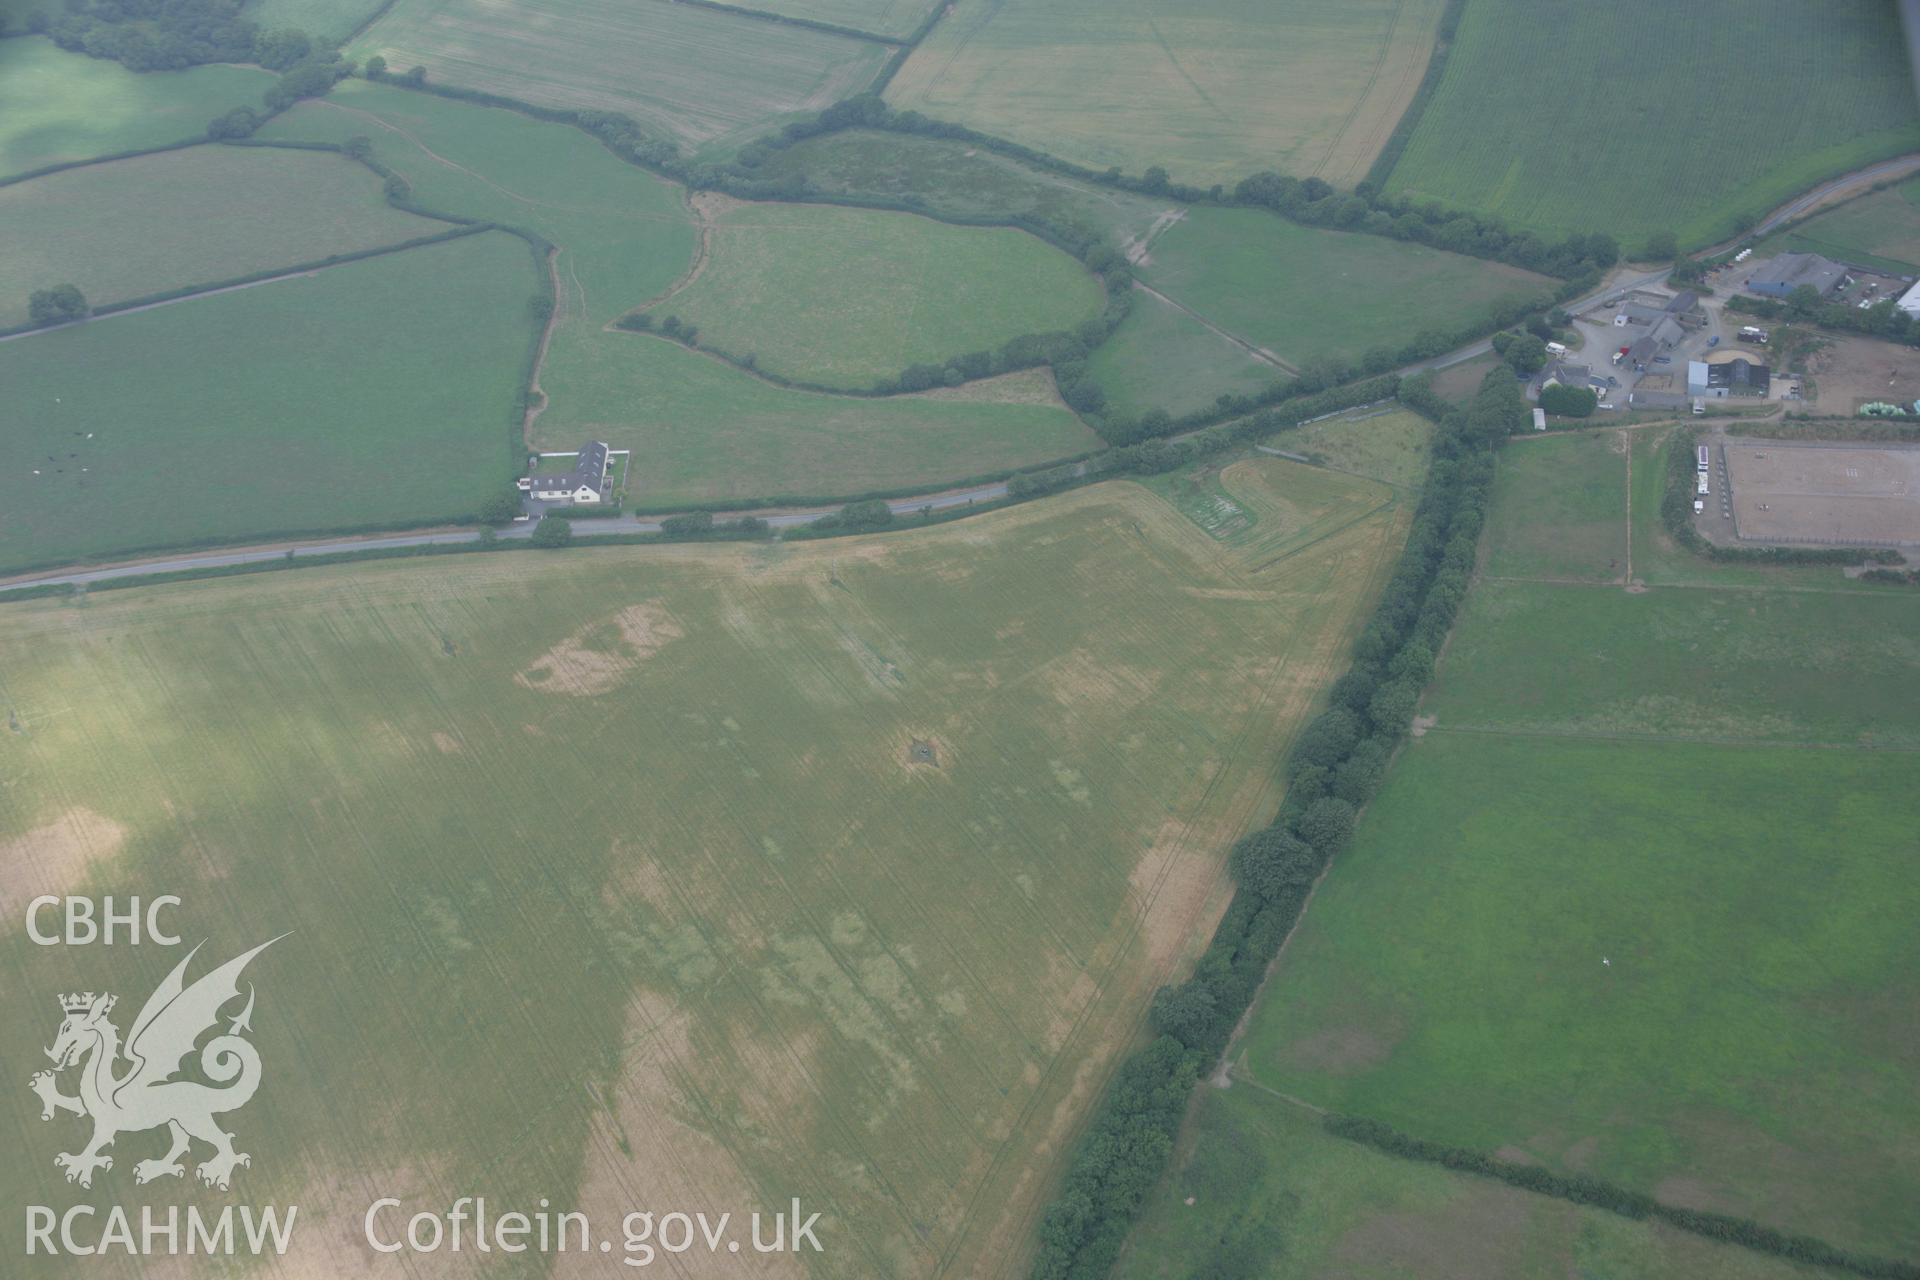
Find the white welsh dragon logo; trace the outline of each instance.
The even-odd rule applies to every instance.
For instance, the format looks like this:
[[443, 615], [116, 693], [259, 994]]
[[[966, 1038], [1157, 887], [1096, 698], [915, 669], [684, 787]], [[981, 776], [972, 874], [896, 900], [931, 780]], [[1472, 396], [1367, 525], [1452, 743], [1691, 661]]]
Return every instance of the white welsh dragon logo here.
[[[198, 946], [158, 985], [133, 1022], [123, 1050], [118, 1029], [108, 1019], [117, 997], [89, 992], [61, 997], [65, 1017], [53, 1046], [45, 1052], [56, 1066], [33, 1075], [29, 1085], [43, 1102], [42, 1120], [50, 1120], [58, 1110], [92, 1118], [92, 1138], [81, 1151], [54, 1157], [68, 1181], [89, 1188], [96, 1169], [112, 1170], [112, 1158], [102, 1153], [120, 1134], [167, 1126], [172, 1140], [164, 1156], [135, 1164], [137, 1183], [185, 1173], [180, 1161], [194, 1138], [211, 1145], [215, 1152], [196, 1167], [200, 1181], [226, 1191], [236, 1167], [251, 1164], [250, 1156], [235, 1150], [230, 1135], [215, 1122], [215, 1116], [238, 1109], [252, 1098], [262, 1077], [259, 1053], [240, 1033], [249, 1030], [255, 995], [249, 983], [245, 1008], [230, 1021], [227, 1033], [213, 1036], [197, 1055], [200, 1071], [223, 1088], [175, 1077], [203, 1034], [218, 1025], [220, 1008], [239, 995], [238, 978], [245, 966], [278, 937], [243, 954], [186, 987], [182, 978]], [[57, 1091], [56, 1073], [80, 1064], [78, 1095], [70, 1097]], [[131, 1066], [121, 1074], [114, 1070], [123, 1057]]]

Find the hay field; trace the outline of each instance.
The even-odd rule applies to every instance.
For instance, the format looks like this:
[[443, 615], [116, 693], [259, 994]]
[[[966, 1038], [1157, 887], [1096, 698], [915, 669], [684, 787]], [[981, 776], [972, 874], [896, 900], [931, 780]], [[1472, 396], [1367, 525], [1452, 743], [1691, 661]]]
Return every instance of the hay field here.
[[[1471, 591], [1422, 712], [1431, 719], [1394, 765], [1347, 855], [1334, 865], [1261, 998], [1236, 1058], [1236, 1075], [1316, 1105], [1382, 1120], [1414, 1135], [1606, 1179], [1684, 1205], [1731, 1213], [1877, 1256], [1920, 1257], [1920, 1232], [1907, 1208], [1920, 1184], [1920, 1106], [1908, 1084], [1920, 1066], [1909, 1027], [1920, 949], [1908, 924], [1920, 898], [1912, 862], [1920, 805], [1910, 784], [1920, 732], [1920, 600], [1902, 588], [1869, 588], [1804, 569], [1787, 579], [1713, 577], [1629, 592], [1612, 583], [1479, 581]], [[1577, 484], [1547, 503], [1503, 480], [1489, 521], [1493, 559], [1531, 539], [1552, 547], [1563, 508], [1579, 511]], [[1622, 458], [1570, 436], [1559, 461], [1617, 495]], [[1539, 458], [1532, 443], [1511, 445], [1501, 464]], [[1643, 466], [1635, 450], [1635, 514]]]
[[62, 51], [44, 36], [0, 40], [0, 178], [47, 166], [203, 137], [208, 121], [237, 105], [255, 106], [275, 77], [257, 69], [212, 64], [178, 72], [132, 73], [113, 62]]
[[1636, 1222], [1429, 1165], [1398, 1160], [1326, 1134], [1315, 1116], [1239, 1081], [1231, 1090], [1202, 1089], [1163, 1191], [1156, 1196], [1115, 1273], [1123, 1280], [1214, 1280], [1218, 1277], [1361, 1277], [1400, 1280], [1534, 1280], [1544, 1276], [1685, 1278], [1689, 1280], [1808, 1280], [1820, 1273], [1656, 1224]]
[[[1605, 230], [1632, 252], [1659, 231], [1674, 231], [1685, 249], [1733, 235], [1740, 215], [1757, 216], [1826, 178], [1920, 146], [1920, 120], [1895, 6], [1876, 0], [1837, 0], [1813, 6], [1793, 0], [1705, 0], [1678, 8], [1655, 0], [1623, 0], [1601, 5], [1525, 0], [1470, 0], [1440, 83], [1387, 182], [1388, 193], [1484, 212], [1548, 236]], [[1556, 65], [1551, 87], [1514, 69]], [[1737, 55], [1728, 48], [1729, 33], [1739, 33]]]
[[[304, 1206], [287, 1275], [391, 1262], [343, 1245], [373, 1194], [438, 1205], [480, 1188], [498, 1205], [580, 1204], [601, 1228], [635, 1205], [767, 1210], [795, 1195], [824, 1214], [812, 1276], [1015, 1275], [1051, 1174], [1155, 985], [1184, 966], [1224, 902], [1226, 845], [1271, 807], [1271, 761], [1336, 669], [1405, 528], [1400, 508], [1260, 570], [1218, 546], [1143, 488], [1122, 481], [945, 528], [787, 547], [619, 548], [352, 566], [29, 603], [0, 610], [6, 699], [18, 728], [0, 732], [0, 849], [9, 891], [178, 892], [183, 930], [227, 954], [282, 929], [296, 932], [257, 962], [256, 1035], [270, 1084], [232, 1123], [255, 1158], [235, 1194]], [[32, 947], [10, 911], [0, 929], [0, 1014], [21, 1029], [53, 1025], [59, 989], [143, 990], [179, 958], [171, 949]], [[90, 1195], [57, 1181], [51, 1159], [67, 1137], [24, 1088], [0, 1096], [0, 1126], [19, 1157], [0, 1164], [0, 1195], [61, 1206]], [[555, 1274], [605, 1274], [606, 1261], [570, 1257]], [[192, 1194], [161, 1183], [141, 1199]], [[118, 1162], [105, 1194], [131, 1185]]]
[[748, 135], [797, 112], [818, 110], [864, 89], [891, 51], [882, 44], [652, 0], [401, 0], [349, 48], [355, 58], [381, 54], [396, 71], [423, 64], [430, 79], [554, 107], [625, 113], [658, 135], [696, 146], [729, 135]]
[[0, 342], [0, 383], [7, 387], [10, 429], [0, 435], [0, 570], [205, 540], [432, 520], [471, 513], [518, 469], [510, 419], [533, 329], [534, 264], [524, 243], [503, 233], [484, 233], [217, 295], [208, 295]]
[[752, 4], [744, 6], [766, 12], [819, 21], [898, 38], [910, 36], [927, 17], [936, 0], [756, 0]]
[[1360, 180], [1391, 133], [1423, 77], [1444, 6], [1439, 0], [958, 0], [886, 90], [888, 102], [1009, 138], [1092, 168], [1118, 166], [1134, 174], [1159, 164], [1181, 182], [1229, 184], [1257, 170], [1272, 169], [1349, 186]]
[[966, 353], [995, 349], [1018, 335], [1071, 329], [1099, 313], [1104, 294], [1100, 283], [1074, 259], [1038, 238], [1015, 229], [958, 227], [899, 212], [776, 203], [733, 205], [711, 218], [700, 264], [684, 285], [645, 309], [658, 321], [671, 314], [699, 326], [702, 343], [753, 361], [759, 369], [794, 380], [848, 388], [866, 388], [915, 364], [936, 364]]
[[203, 146], [79, 168], [0, 188], [0, 327], [26, 322], [30, 291], [74, 282], [94, 306], [400, 242], [449, 230], [448, 224], [394, 209], [386, 203], [377, 175], [337, 153]]
[[1196, 208], [1155, 238], [1139, 273], [1145, 281], [1232, 333], [1294, 364], [1321, 356], [1354, 357], [1373, 347], [1395, 347], [1427, 329], [1451, 330], [1482, 318], [1499, 302], [1552, 294], [1552, 280], [1521, 269], [1382, 237], [1305, 227], [1254, 209]]

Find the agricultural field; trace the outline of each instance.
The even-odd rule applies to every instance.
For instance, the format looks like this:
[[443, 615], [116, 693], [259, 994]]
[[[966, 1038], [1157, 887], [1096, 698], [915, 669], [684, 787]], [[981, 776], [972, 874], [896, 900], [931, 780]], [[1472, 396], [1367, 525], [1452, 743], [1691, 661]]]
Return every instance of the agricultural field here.
[[1039, 169], [995, 152], [944, 139], [870, 130], [848, 130], [811, 138], [771, 154], [760, 171], [770, 178], [803, 177], [824, 194], [914, 202], [932, 214], [962, 219], [1030, 217], [1079, 230], [1123, 250], [1153, 236], [1183, 207], [1174, 202], [1100, 186]]
[[[1680, 1204], [1743, 1216], [1876, 1256], [1920, 1256], [1920, 1235], [1907, 1208], [1920, 1184], [1920, 1106], [1907, 1086], [1920, 1062], [1906, 1027], [1920, 947], [1905, 924], [1920, 900], [1910, 861], [1920, 806], [1909, 783], [1920, 722], [1920, 597], [1849, 581], [1836, 570], [1798, 569], [1622, 590], [1618, 585], [1482, 580], [1470, 592], [1415, 734], [1280, 960], [1233, 1055], [1236, 1084], [1271, 1089], [1316, 1106], [1383, 1121], [1415, 1136], [1601, 1178]], [[1490, 566], [1530, 546], [1547, 548], [1549, 570], [1570, 574], [1599, 555], [1600, 491], [1621, 492], [1624, 461], [1605, 432], [1512, 444], [1503, 452], [1488, 529]], [[1642, 571], [1643, 441], [1661, 433], [1634, 431], [1634, 578]], [[1574, 537], [1560, 539], [1563, 514], [1574, 514]]]
[[1317, 357], [1356, 356], [1374, 347], [1395, 347], [1426, 330], [1450, 331], [1482, 319], [1496, 305], [1518, 298], [1549, 297], [1554, 283], [1548, 278], [1512, 267], [1382, 237], [1309, 228], [1254, 209], [1196, 208], [1155, 238], [1138, 274], [1147, 282], [1232, 333], [1295, 365]]
[[525, 243], [503, 233], [484, 233], [234, 291], [198, 297], [0, 342], [0, 372], [16, 427], [0, 438], [0, 571], [161, 546], [291, 532], [416, 523], [471, 513], [514, 474], [520, 460], [509, 429], [535, 322], [530, 310], [538, 281]]
[[1117, 166], [1136, 175], [1157, 164], [1182, 182], [1230, 184], [1258, 170], [1275, 170], [1349, 187], [1362, 179], [1411, 100], [1425, 72], [1445, 0], [1079, 0], [958, 0], [886, 89], [890, 104], [965, 124], [1093, 168]]
[[666, 338], [566, 324], [557, 329], [539, 380], [548, 405], [533, 423], [530, 443], [541, 449], [573, 448], [588, 437], [633, 450], [631, 497], [641, 507], [661, 509], [684, 503], [837, 496], [875, 491], [906, 491], [1039, 464], [1098, 449], [1101, 441], [1059, 399], [1047, 370], [1037, 370], [917, 395], [875, 398], [786, 390]]
[[[1920, 146], [1920, 120], [1896, 9], [1878, 0], [1840, 0], [1812, 6], [1793, 0], [1706, 0], [1677, 9], [1658, 0], [1555, 6], [1549, 21], [1534, 0], [1468, 0], [1437, 91], [1415, 124], [1386, 184], [1387, 193], [1482, 212], [1550, 237], [1604, 230], [1632, 254], [1654, 233], [1673, 231], [1684, 249], [1712, 243], [1822, 180]], [[1513, 68], [1565, 63], [1549, 90]], [[1727, 45], [1734, 31], [1742, 33], [1737, 55]]]
[[725, 138], [737, 144], [796, 113], [818, 110], [863, 90], [892, 52], [887, 45], [676, 4], [633, 0], [401, 0], [348, 48], [351, 57], [383, 56], [395, 70], [423, 65], [432, 81], [473, 88], [549, 107], [625, 113], [657, 135], [691, 147]]
[[897, 38], [908, 37], [925, 21], [936, 0], [756, 0], [752, 4], [744, 6], [765, 12], [808, 19]]
[[[637, 1204], [784, 1208], [792, 1195], [823, 1215], [810, 1276], [1013, 1275], [1083, 1109], [1139, 1026], [1152, 989], [1188, 961], [1225, 901], [1224, 849], [1273, 803], [1271, 762], [1342, 658], [1405, 529], [1401, 508], [1262, 567], [1213, 542], [1143, 486], [1117, 481], [950, 527], [788, 546], [579, 549], [532, 565], [525, 553], [346, 566], [11, 605], [0, 616], [10, 730], [2, 733], [0, 1016], [16, 1027], [53, 1026], [52, 990], [147, 990], [180, 956], [166, 947], [41, 949], [19, 930], [16, 894], [175, 891], [182, 928], [222, 956], [291, 929], [250, 971], [260, 1001], [252, 1025], [271, 1082], [234, 1122], [254, 1159], [235, 1184], [260, 1201], [302, 1205], [289, 1274], [329, 1274], [374, 1195], [440, 1206], [478, 1186], [499, 1205], [578, 1204], [601, 1230]], [[47, 1176], [66, 1136], [23, 1087], [0, 1095], [0, 1126], [20, 1158], [0, 1163], [0, 1196], [63, 1206], [89, 1195]], [[1318, 501], [1289, 487], [1319, 474], [1277, 463], [1269, 483], [1311, 521]], [[606, 1263], [560, 1255], [557, 1274], [602, 1274]], [[161, 1182], [142, 1198], [192, 1195]]]
[[1394, 407], [1323, 420], [1284, 431], [1271, 439], [1271, 446], [1308, 456], [1318, 465], [1384, 482], [1406, 490], [1423, 485], [1432, 459], [1434, 424], [1427, 419], [1409, 410]]
[[1754, 248], [1759, 257], [1793, 251], [1818, 253], [1847, 263], [1907, 275], [1920, 274], [1920, 179], [1911, 179], [1892, 187], [1871, 193], [1823, 212], [1791, 229], [1768, 237]]
[[1593, 1277], [1686, 1277], [1690, 1280], [1810, 1280], [1829, 1275], [1702, 1239], [1660, 1224], [1639, 1223], [1434, 1166], [1398, 1160], [1326, 1134], [1314, 1116], [1238, 1080], [1230, 1090], [1203, 1090], [1163, 1192], [1154, 1201], [1116, 1273], [1123, 1280], [1207, 1280], [1227, 1276], [1284, 1280], [1325, 1277], [1346, 1280], [1531, 1280], [1550, 1275]]
[[1628, 432], [1602, 430], [1522, 438], [1502, 451], [1485, 538], [1484, 573], [1495, 578], [1561, 579], [1594, 582], [1625, 581], [1628, 548], [1627, 493]]
[[344, 156], [323, 152], [209, 145], [87, 166], [0, 188], [0, 328], [26, 322], [28, 293], [63, 283], [75, 283], [94, 306], [378, 247], [451, 230], [450, 225], [389, 207], [376, 174]]
[[1129, 418], [1157, 408], [1179, 415], [1213, 406], [1222, 393], [1251, 397], [1288, 378], [1277, 365], [1256, 358], [1246, 348], [1206, 326], [1201, 320], [1160, 298], [1136, 290], [1131, 313], [1088, 360], [1089, 374], [1106, 395], [1110, 409]]
[[258, 69], [211, 64], [179, 72], [131, 73], [116, 63], [62, 51], [45, 37], [25, 37], [0, 40], [0, 179], [48, 166], [201, 138], [209, 121], [236, 105], [256, 106], [275, 77]]
[[376, 15], [381, 7], [380, 0], [250, 0], [243, 14], [267, 31], [292, 28], [329, 41], [345, 40]]
[[1104, 296], [1101, 284], [1078, 261], [1029, 233], [1007, 228], [958, 227], [910, 214], [829, 206], [725, 202], [707, 222], [702, 257], [682, 286], [645, 309], [657, 321], [671, 315], [698, 326], [701, 343], [754, 363], [761, 371], [798, 381], [845, 388], [868, 388], [915, 364], [939, 364], [952, 357], [996, 348], [1018, 335], [1068, 330], [1098, 315]]

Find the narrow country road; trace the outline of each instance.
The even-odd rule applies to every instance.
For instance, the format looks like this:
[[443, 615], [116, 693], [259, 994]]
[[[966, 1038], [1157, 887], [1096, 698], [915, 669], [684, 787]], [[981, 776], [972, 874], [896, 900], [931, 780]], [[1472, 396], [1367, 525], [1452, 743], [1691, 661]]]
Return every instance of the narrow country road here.
[[[289, 542], [223, 551], [198, 552], [101, 567], [34, 574], [0, 580], [0, 593], [13, 588], [48, 585], [83, 585], [121, 578], [250, 564], [357, 551], [476, 543], [482, 538], [478, 530], [456, 529], [411, 534]], [[913, 515], [923, 510], [942, 511], [1006, 497], [1009, 487], [1001, 482], [970, 488], [892, 500], [887, 505], [897, 515]], [[581, 541], [608, 535], [660, 532], [659, 518], [623, 516], [574, 521], [574, 536]], [[807, 524], [840, 509], [840, 504], [828, 507], [716, 514], [716, 519], [729, 520], [751, 515], [764, 519], [773, 528], [790, 528]], [[533, 525], [529, 522], [496, 531], [502, 540], [529, 539]]]
[[[224, 551], [207, 551], [90, 568], [0, 578], [0, 600], [9, 588], [46, 585], [81, 585], [115, 579], [366, 550], [475, 543], [481, 539], [480, 531], [455, 529], [424, 533], [288, 542]], [[1698, 252], [1695, 256], [1712, 256], [1740, 240], [1756, 238], [1832, 198], [1889, 179], [1920, 171], [1920, 153], [1910, 153], [1836, 177], [1785, 203], [1739, 237]], [[922, 510], [941, 511], [1006, 497], [1008, 486], [1003, 482], [888, 501], [888, 506], [896, 515], [911, 515]], [[1561, 305], [1569, 312], [1583, 311], [1610, 295], [1658, 283], [1668, 274], [1664, 270], [1615, 276], [1600, 288]], [[776, 529], [806, 525], [839, 509], [837, 504], [827, 507], [717, 513], [716, 520], [758, 516]], [[659, 519], [627, 516], [575, 523], [575, 538], [661, 531]], [[1136, 280], [1135, 287], [1192, 317], [1262, 361], [1291, 373], [1298, 372], [1277, 357], [1225, 330], [1180, 303]], [[1492, 351], [1490, 337], [1395, 370], [1403, 377], [1445, 369]], [[322, 266], [207, 292], [224, 292], [311, 274]], [[524, 539], [532, 536], [530, 523], [498, 531], [501, 539]], [[208, 295], [203, 292], [114, 314], [125, 314]], [[13, 336], [24, 337], [51, 330], [37, 330]]]

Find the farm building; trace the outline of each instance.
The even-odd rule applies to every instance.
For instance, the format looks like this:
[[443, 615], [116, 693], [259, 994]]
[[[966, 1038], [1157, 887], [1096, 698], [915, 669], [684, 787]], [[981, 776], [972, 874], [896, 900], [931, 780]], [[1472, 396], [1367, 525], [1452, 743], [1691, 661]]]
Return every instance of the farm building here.
[[531, 479], [529, 490], [533, 498], [545, 501], [569, 501], [576, 504], [587, 505], [600, 503], [605, 495], [610, 449], [606, 442], [590, 442], [582, 446], [577, 456], [573, 470], [565, 474], [537, 475]]
[[1749, 291], [1767, 297], [1784, 298], [1803, 285], [1811, 287], [1824, 299], [1839, 288], [1847, 273], [1843, 265], [1817, 254], [1805, 253], [1783, 253], [1757, 269], [1750, 278], [1746, 286]]
[[1920, 283], [1916, 283], [1905, 291], [1900, 297], [1896, 304], [1900, 309], [1910, 315], [1920, 315]]
[[1633, 343], [1628, 353], [1628, 359], [1637, 365], [1646, 363], [1678, 346], [1685, 335], [1680, 323], [1673, 317], [1664, 315], [1646, 334]]
[[1604, 399], [1612, 385], [1608, 379], [1595, 373], [1590, 366], [1566, 361], [1552, 361], [1542, 369], [1528, 389], [1530, 395], [1535, 398], [1548, 386], [1559, 385], [1592, 390], [1598, 398]]
[[1688, 394], [1696, 397], [1725, 398], [1732, 396], [1767, 396], [1770, 390], [1771, 376], [1769, 366], [1754, 363], [1739, 355], [1712, 363], [1693, 361], [1688, 364]]

